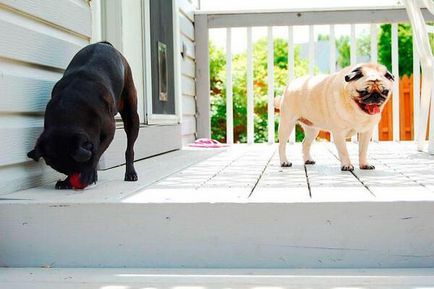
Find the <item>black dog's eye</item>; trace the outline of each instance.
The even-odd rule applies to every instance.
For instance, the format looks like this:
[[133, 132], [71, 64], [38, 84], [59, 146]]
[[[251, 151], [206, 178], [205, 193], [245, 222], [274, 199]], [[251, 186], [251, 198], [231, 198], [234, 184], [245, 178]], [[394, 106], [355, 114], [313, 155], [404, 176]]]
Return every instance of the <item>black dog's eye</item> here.
[[386, 89], [382, 91], [383, 96], [384, 95], [388, 95], [389, 94], [389, 90]]
[[363, 90], [361, 91], [357, 90], [357, 91], [361, 96], [365, 96], [369, 94], [368, 90]]

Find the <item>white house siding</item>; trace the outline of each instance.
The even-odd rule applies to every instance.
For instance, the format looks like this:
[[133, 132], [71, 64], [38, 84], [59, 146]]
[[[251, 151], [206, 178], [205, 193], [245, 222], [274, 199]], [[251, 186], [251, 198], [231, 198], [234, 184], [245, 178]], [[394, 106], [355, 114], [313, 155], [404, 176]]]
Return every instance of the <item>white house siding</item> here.
[[29, 187], [57, 179], [59, 175], [44, 165], [42, 160], [39, 164], [29, 160], [26, 154], [33, 146], [43, 127], [43, 114], [53, 86], [60, 77], [73, 55], [82, 47], [89, 43], [91, 35], [91, 13], [88, 1], [82, 0], [28, 0], [24, 1], [0, 0], [0, 135], [1, 139], [0, 152], [0, 195], [13, 191]]
[[181, 51], [184, 46], [184, 56], [181, 62], [182, 78], [181, 76], [182, 90], [182, 140], [184, 145], [193, 142], [195, 139], [196, 125], [196, 120], [195, 116], [196, 112], [195, 89], [195, 57], [194, 34], [194, 25], [193, 23], [194, 19], [195, 1], [187, 0], [178, 0], [179, 12], [180, 41]]

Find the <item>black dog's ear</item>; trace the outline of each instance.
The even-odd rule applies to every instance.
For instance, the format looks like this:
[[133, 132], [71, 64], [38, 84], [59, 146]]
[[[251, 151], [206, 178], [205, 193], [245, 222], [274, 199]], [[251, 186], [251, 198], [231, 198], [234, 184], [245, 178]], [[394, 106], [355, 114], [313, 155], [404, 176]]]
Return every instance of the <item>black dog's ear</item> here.
[[395, 77], [388, 71], [386, 71], [385, 77], [391, 81], [394, 81], [395, 79]]
[[27, 153], [27, 157], [31, 158], [32, 159], [37, 162], [41, 157], [42, 156], [40, 151], [38, 147], [36, 146], [33, 150]]
[[363, 74], [360, 67], [355, 68], [355, 69], [345, 76], [345, 81], [347, 82], [354, 81], [361, 78], [363, 75]]

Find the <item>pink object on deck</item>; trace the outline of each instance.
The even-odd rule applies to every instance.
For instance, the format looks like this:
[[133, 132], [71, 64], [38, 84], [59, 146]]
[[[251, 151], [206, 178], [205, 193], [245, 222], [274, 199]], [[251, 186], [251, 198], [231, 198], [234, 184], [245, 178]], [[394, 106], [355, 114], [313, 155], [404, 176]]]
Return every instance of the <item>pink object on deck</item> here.
[[188, 145], [192, 147], [211, 148], [218, 148], [225, 147], [229, 146], [227, 144], [223, 144], [216, 140], [205, 138], [199, 138], [201, 139], [197, 139], [194, 143]]

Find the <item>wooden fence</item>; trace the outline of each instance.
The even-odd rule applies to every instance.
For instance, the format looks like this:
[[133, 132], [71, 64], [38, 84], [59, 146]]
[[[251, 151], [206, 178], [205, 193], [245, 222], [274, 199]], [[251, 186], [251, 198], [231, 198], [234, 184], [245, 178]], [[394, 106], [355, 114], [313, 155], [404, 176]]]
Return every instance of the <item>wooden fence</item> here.
[[[405, 75], [400, 79], [399, 85], [400, 97], [399, 95], [400, 107], [400, 140], [414, 140], [413, 115], [414, 108], [413, 105], [413, 76], [407, 77], [409, 76]], [[382, 118], [379, 124], [378, 132], [379, 134], [379, 140], [382, 141], [393, 140], [393, 116], [392, 107], [393, 99], [391, 98], [382, 113]], [[319, 138], [330, 140], [330, 133], [322, 131], [319, 136]]]

